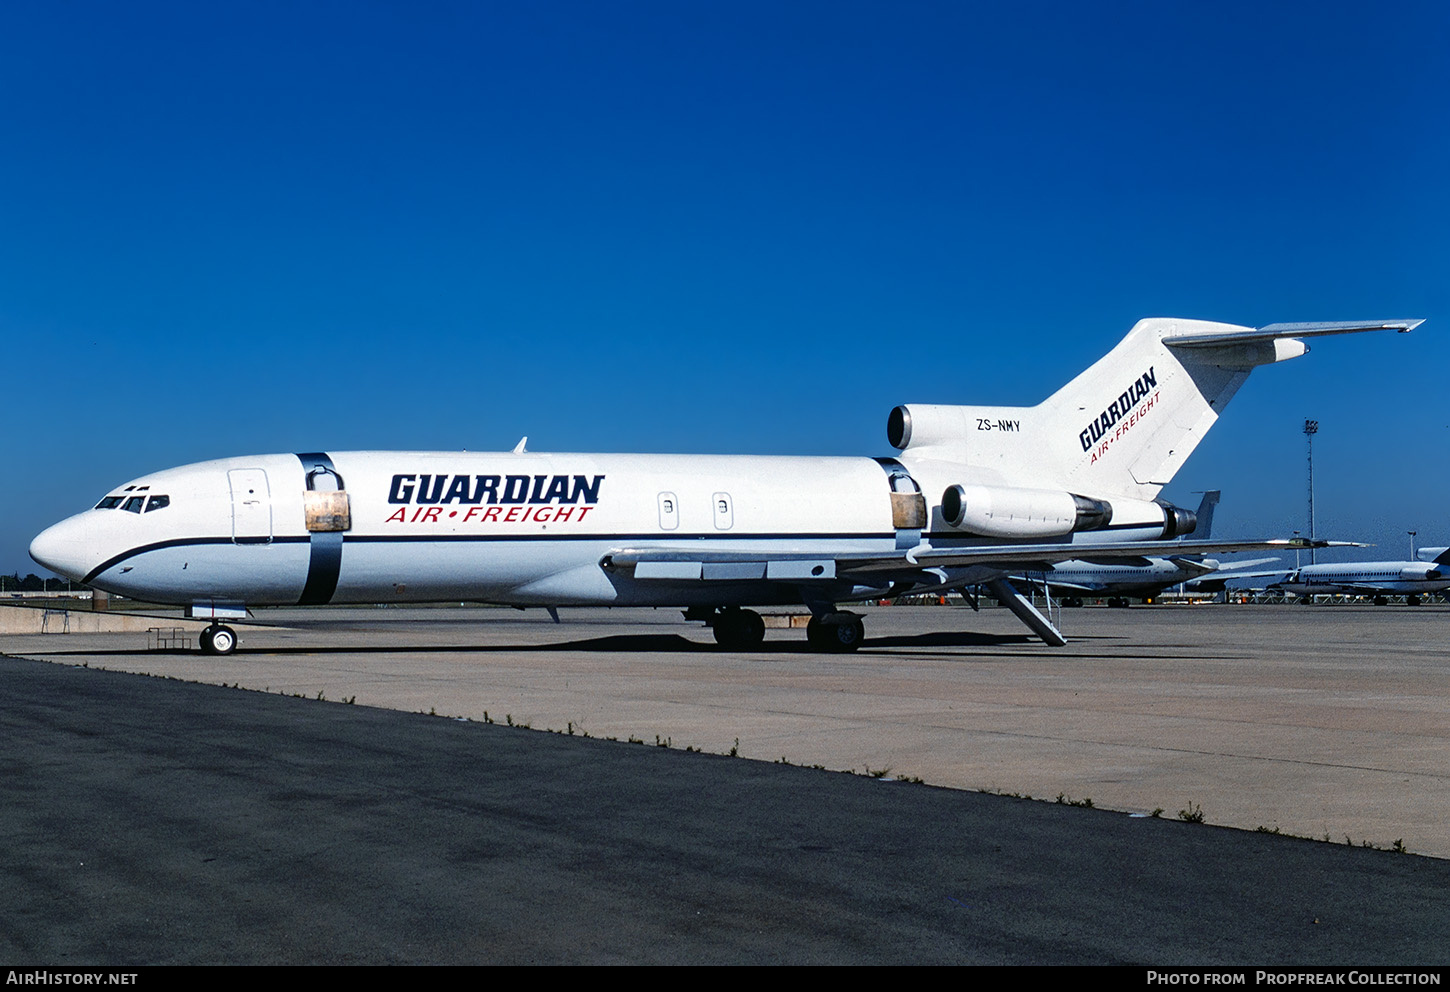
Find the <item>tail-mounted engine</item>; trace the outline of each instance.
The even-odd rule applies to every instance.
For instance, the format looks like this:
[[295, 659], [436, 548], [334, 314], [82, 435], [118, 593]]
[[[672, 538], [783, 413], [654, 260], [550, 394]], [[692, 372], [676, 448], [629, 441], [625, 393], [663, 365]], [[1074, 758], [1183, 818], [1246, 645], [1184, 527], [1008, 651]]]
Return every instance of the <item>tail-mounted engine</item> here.
[[944, 525], [977, 536], [1005, 538], [1041, 538], [1109, 528], [1140, 531], [1145, 539], [1171, 539], [1192, 533], [1198, 523], [1195, 513], [1165, 503], [1130, 499], [1103, 500], [1061, 491], [1000, 487], [952, 485], [943, 494], [939, 508]]
[[1196, 529], [1198, 521], [1196, 512], [1176, 507], [1164, 501], [1158, 500], [1152, 504], [1162, 509], [1164, 521], [1163, 539], [1173, 539], [1193, 533]]
[[919, 404], [895, 407], [888, 416], [887, 435], [889, 443], [896, 448], [916, 452], [932, 448], [960, 449], [971, 439], [978, 441], [1003, 434], [1016, 435], [1022, 432], [1032, 411], [1025, 408]]

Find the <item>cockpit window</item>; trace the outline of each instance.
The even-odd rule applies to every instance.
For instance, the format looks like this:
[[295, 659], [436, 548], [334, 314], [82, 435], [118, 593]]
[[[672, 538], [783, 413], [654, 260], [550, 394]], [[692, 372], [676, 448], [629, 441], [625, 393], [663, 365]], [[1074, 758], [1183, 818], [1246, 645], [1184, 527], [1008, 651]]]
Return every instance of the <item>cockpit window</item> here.
[[[150, 512], [168, 507], [170, 503], [169, 495], [157, 494], [149, 496], [139, 494], [138, 488], [138, 494], [133, 496], [121, 495], [114, 495], [105, 497], [96, 505], [95, 509], [113, 509], [120, 508], [133, 513]], [[128, 492], [137, 487], [128, 487]], [[149, 487], [138, 487], [142, 489]]]

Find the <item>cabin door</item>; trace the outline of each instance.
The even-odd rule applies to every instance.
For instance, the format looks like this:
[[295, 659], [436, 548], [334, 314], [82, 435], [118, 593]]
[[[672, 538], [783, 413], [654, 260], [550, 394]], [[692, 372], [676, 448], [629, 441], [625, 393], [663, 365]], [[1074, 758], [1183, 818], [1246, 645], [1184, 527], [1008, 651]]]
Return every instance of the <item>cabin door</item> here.
[[271, 502], [267, 476], [263, 468], [234, 469], [228, 472], [232, 501], [233, 542], [239, 544], [261, 544], [270, 543], [272, 539], [272, 525]]
[[892, 525], [896, 533], [896, 545], [898, 549], [909, 549], [920, 545], [922, 532], [928, 525], [928, 510], [925, 499], [917, 483], [900, 463], [893, 459], [877, 459], [885, 471], [889, 482]]

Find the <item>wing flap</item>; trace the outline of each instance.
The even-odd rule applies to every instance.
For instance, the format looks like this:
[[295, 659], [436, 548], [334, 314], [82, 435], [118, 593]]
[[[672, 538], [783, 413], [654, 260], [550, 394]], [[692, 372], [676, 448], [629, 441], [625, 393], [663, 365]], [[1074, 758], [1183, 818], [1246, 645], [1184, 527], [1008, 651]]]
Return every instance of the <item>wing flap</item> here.
[[[882, 581], [892, 576], [916, 576], [927, 570], [977, 568], [1004, 572], [1047, 571], [1056, 563], [1083, 558], [1084, 545], [1064, 543], [963, 548], [933, 548], [926, 546], [883, 553], [851, 552], [826, 557], [817, 552], [728, 552], [689, 548], [622, 549], [604, 556], [599, 565], [609, 572], [629, 572], [640, 581], [704, 582], [717, 581], [762, 581], [796, 583], [858, 579]], [[1132, 564], [1170, 551], [1174, 556], [1264, 550], [1277, 551], [1329, 547], [1362, 546], [1351, 542], [1309, 541], [1302, 538], [1247, 541], [1143, 541], [1090, 547], [1093, 562]]]
[[701, 551], [696, 549], [643, 549], [618, 551], [604, 557], [600, 565], [607, 571], [629, 571], [636, 580], [685, 582], [706, 581], [772, 581], [793, 582], [834, 580], [838, 577], [836, 559], [813, 554], [808, 555]]
[[641, 561], [634, 565], [635, 579], [646, 580], [693, 581], [702, 579], [703, 563], [699, 561]]

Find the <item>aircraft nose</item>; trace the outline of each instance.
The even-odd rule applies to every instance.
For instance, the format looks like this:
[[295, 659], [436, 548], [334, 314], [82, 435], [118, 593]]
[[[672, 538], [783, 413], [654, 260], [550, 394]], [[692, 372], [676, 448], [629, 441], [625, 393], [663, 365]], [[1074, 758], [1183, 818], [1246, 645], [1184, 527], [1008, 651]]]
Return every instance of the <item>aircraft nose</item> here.
[[88, 528], [80, 517], [71, 517], [48, 528], [35, 537], [30, 545], [29, 551], [31, 558], [44, 567], [59, 575], [76, 580], [82, 579], [88, 573], [89, 545], [87, 538]]

